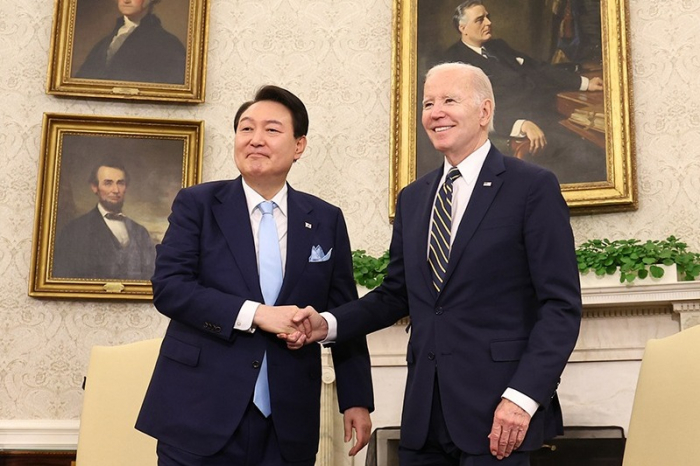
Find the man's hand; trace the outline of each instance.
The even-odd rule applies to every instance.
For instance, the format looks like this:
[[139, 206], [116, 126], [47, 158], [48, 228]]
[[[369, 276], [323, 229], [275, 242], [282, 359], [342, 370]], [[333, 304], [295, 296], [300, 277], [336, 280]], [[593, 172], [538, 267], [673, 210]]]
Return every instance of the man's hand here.
[[354, 407], [346, 409], [343, 415], [344, 419], [344, 440], [346, 443], [352, 440], [353, 429], [355, 433], [355, 443], [350, 450], [348, 456], [354, 456], [363, 448], [367, 445], [370, 439], [372, 424], [368, 409], [364, 407]]
[[490, 450], [492, 455], [497, 457], [499, 460], [509, 456], [513, 451], [520, 447], [526, 435], [530, 420], [530, 415], [516, 404], [507, 399], [503, 398], [495, 410], [494, 419], [491, 431], [488, 437], [490, 440]]
[[603, 89], [603, 82], [602, 78], [598, 77], [594, 77], [589, 79], [589, 81], [587, 91], [591, 92], [594, 91], [602, 91]]
[[326, 321], [314, 308], [310, 306], [300, 310], [293, 316], [292, 323], [300, 328], [298, 332], [278, 332], [278, 338], [286, 340], [288, 349], [298, 349], [305, 345], [325, 339], [328, 333], [328, 325]]
[[532, 121], [526, 120], [522, 125], [521, 130], [526, 136], [530, 141], [530, 154], [535, 155], [545, 147], [547, 143], [545, 135], [543, 131]]
[[[281, 334], [279, 333], [292, 334], [298, 332], [307, 332], [305, 323], [296, 323], [292, 321], [292, 317], [300, 310], [295, 306], [270, 306], [261, 304], [258, 307], [253, 318], [253, 324], [262, 330], [270, 333]], [[308, 333], [311, 331], [309, 326]]]

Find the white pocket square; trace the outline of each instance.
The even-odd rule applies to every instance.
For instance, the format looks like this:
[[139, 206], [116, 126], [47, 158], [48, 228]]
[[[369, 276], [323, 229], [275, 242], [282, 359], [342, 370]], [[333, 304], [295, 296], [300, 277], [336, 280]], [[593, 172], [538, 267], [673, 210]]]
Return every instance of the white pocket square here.
[[325, 254], [323, 250], [320, 245], [312, 246], [311, 253], [309, 258], [309, 262], [323, 262], [329, 260], [332, 252], [332, 248]]

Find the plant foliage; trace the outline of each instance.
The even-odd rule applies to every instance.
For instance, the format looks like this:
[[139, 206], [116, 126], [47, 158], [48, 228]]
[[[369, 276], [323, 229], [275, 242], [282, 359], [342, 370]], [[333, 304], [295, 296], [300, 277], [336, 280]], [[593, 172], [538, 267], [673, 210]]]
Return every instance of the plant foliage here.
[[386, 275], [389, 258], [389, 250], [385, 251], [383, 255], [376, 257], [368, 255], [365, 250], [356, 250], [352, 252], [352, 256], [355, 282], [369, 289], [373, 289], [380, 285]]
[[619, 269], [621, 273], [620, 283], [630, 283], [637, 278], [643, 279], [650, 275], [655, 278], [659, 278], [664, 275], [664, 270], [657, 265], [676, 265], [681, 280], [692, 281], [700, 274], [700, 254], [688, 251], [687, 245], [672, 235], [665, 240], [649, 240], [643, 243], [637, 239], [618, 240], [598, 239], [590, 240], [580, 245], [576, 251], [579, 272], [586, 273], [591, 270], [597, 275], [613, 274]]

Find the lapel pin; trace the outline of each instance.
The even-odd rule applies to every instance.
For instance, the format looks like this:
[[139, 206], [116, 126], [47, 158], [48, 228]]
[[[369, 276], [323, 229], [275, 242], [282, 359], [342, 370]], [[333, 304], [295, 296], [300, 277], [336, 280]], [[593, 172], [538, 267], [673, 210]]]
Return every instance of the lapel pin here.
[[312, 228], [312, 225], [310, 223], [306, 222], [305, 223], [305, 228], [310, 229]]
[[483, 183], [483, 186], [487, 187], [491, 187], [492, 186], [492, 182], [488, 181], [487, 181]]

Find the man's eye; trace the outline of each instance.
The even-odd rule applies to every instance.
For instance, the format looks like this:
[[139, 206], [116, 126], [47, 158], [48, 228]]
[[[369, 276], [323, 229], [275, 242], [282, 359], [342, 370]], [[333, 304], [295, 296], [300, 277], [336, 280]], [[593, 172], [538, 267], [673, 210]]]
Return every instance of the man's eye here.
[[433, 104], [431, 103], [433, 102], [425, 102], [423, 105], [423, 109], [427, 109], [431, 108]]

